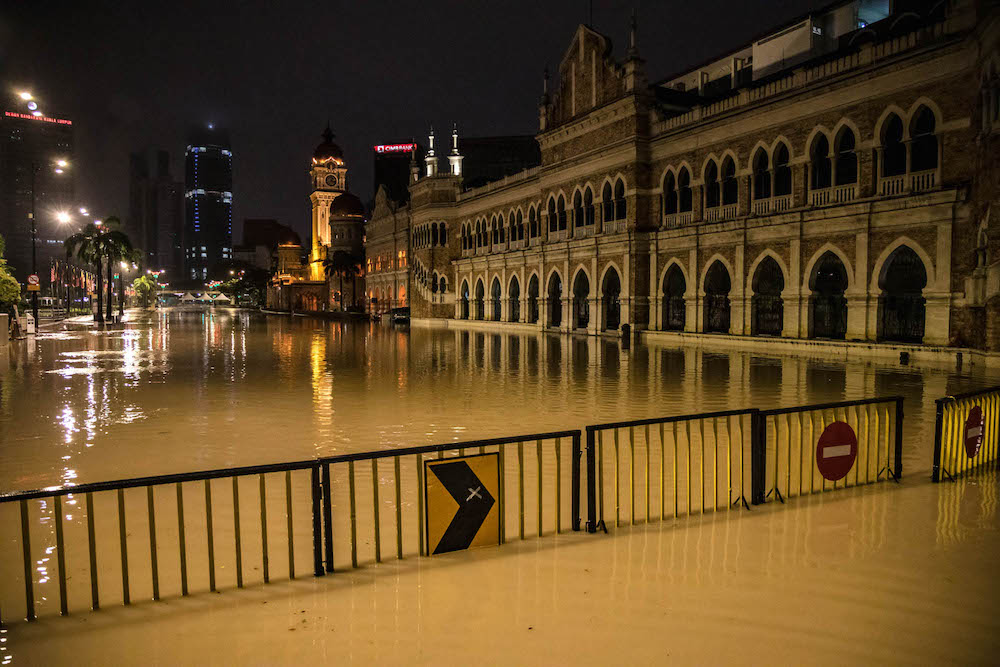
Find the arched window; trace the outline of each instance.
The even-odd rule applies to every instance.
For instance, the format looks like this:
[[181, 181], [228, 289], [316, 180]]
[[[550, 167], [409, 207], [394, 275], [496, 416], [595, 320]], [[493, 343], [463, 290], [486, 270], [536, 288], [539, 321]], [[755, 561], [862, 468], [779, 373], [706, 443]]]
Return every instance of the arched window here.
[[522, 241], [525, 237], [525, 231], [524, 224], [523, 213], [519, 208], [516, 214], [516, 226], [517, 240]]
[[662, 203], [664, 215], [671, 215], [677, 213], [678, 207], [678, 195], [676, 183], [674, 175], [672, 171], [668, 171], [664, 178], [662, 188], [663, 192], [662, 199]]
[[704, 332], [729, 333], [730, 325], [730, 304], [729, 295], [731, 288], [731, 278], [726, 268], [720, 260], [716, 260], [711, 266], [706, 274], [704, 288], [705, 292], [704, 305]]
[[585, 272], [582, 269], [578, 271], [573, 283], [573, 303], [572, 322], [573, 328], [580, 329], [586, 329], [589, 324], [589, 303], [590, 289], [589, 280]]
[[752, 315], [751, 320], [751, 335], [759, 335], [781, 336], [783, 327], [783, 302], [781, 294], [784, 289], [784, 278], [781, 268], [773, 257], [768, 256], [759, 263], [754, 275], [752, 283], [753, 294], [751, 302]]
[[502, 244], [506, 242], [505, 226], [505, 222], [502, 213], [498, 218], [497, 224], [498, 236], [498, 243]]
[[441, 246], [447, 246], [447, 228], [446, 223], [442, 222], [440, 225], [439, 240]]
[[548, 201], [548, 228], [549, 232], [555, 232], [558, 228], [558, 221], [556, 207], [556, 202], [554, 197], [550, 197]]
[[856, 140], [853, 131], [847, 127], [843, 127], [836, 138], [836, 151], [835, 184], [840, 185], [857, 183], [858, 169], [858, 164], [856, 150]]
[[711, 208], [718, 207], [721, 199], [721, 192], [718, 174], [718, 169], [715, 161], [710, 161], [706, 167], [705, 176], [705, 208]]
[[817, 338], [845, 339], [847, 326], [847, 301], [845, 294], [848, 284], [847, 272], [839, 257], [831, 251], [827, 251], [818, 260], [808, 283], [812, 292], [810, 299], [810, 337]]
[[501, 288], [499, 280], [495, 277], [491, 287], [492, 313], [492, 321], [501, 321], [502, 311]]
[[914, 250], [904, 245], [897, 248], [887, 260], [881, 272], [878, 283], [881, 291], [878, 302], [878, 340], [912, 343], [921, 343], [925, 332], [925, 299], [922, 293], [927, 284], [927, 274], [923, 262]]
[[620, 301], [621, 285], [620, 278], [617, 271], [613, 268], [609, 268], [604, 277], [602, 284], [602, 299], [601, 303], [603, 314], [603, 330], [610, 331], [618, 330], [621, 323], [621, 308]]
[[431, 281], [431, 285], [430, 285], [432, 293], [436, 293], [438, 288], [438, 277], [436, 272], [433, 272]]
[[592, 189], [588, 186], [585, 191], [583, 199], [584, 215], [584, 225], [595, 225], [595, 213]]
[[832, 174], [829, 142], [827, 137], [821, 133], [816, 136], [810, 149], [811, 173], [810, 187], [814, 190], [829, 188], [832, 183]]
[[753, 158], [753, 199], [768, 199], [771, 195], [771, 174], [769, 168], [769, 159], [767, 153], [763, 148], [759, 148]]
[[538, 302], [539, 292], [539, 280], [537, 275], [533, 275], [529, 280], [528, 290], [527, 294], [528, 300], [527, 305], [528, 309], [527, 316], [528, 323], [537, 323], [539, 316]]
[[435, 245], [435, 246], [439, 244], [439, 239], [438, 226], [435, 224], [431, 224], [431, 245]]
[[573, 200], [573, 215], [574, 227], [577, 227], [585, 225], [582, 196], [579, 190], [574, 193]]
[[774, 154], [774, 196], [781, 196], [790, 195], [792, 186], [792, 177], [791, 170], [789, 166], [789, 152], [787, 147], [783, 142], [776, 147]]
[[903, 123], [897, 114], [891, 114], [887, 119], [883, 127], [882, 145], [883, 153], [883, 176], [896, 176], [906, 174], [906, 148], [903, 142]]
[[520, 288], [518, 279], [515, 275], [511, 280], [509, 286], [509, 321], [514, 322], [520, 321]]
[[738, 182], [736, 178], [736, 170], [735, 163], [731, 157], [726, 157], [722, 165], [722, 201], [723, 205], [729, 205], [738, 203]]
[[615, 207], [615, 220], [624, 220], [627, 216], [627, 205], [625, 197], [625, 185], [622, 179], [619, 178], [616, 182], [614, 191]]
[[534, 206], [530, 206], [528, 216], [529, 237], [532, 238], [539, 236], [539, 231], [536, 216], [536, 210]]
[[932, 111], [927, 106], [920, 106], [912, 122], [910, 130], [911, 140], [911, 171], [915, 172], [936, 169], [938, 165], [938, 147], [937, 138], [935, 134], [936, 120]]
[[483, 281], [479, 280], [476, 287], [476, 320], [485, 320], [485, 291]]
[[602, 222], [610, 221], [614, 219], [614, 206], [612, 188], [611, 183], [605, 183], [605, 184], [602, 190]]
[[558, 230], [562, 231], [567, 229], [567, 219], [566, 204], [564, 196], [560, 194], [557, 204], [558, 224]]
[[469, 319], [469, 301], [470, 295], [468, 282], [463, 281], [461, 289], [461, 302], [460, 315], [461, 319]]
[[675, 263], [668, 270], [664, 278], [662, 289], [663, 293], [662, 302], [662, 330], [683, 330], [685, 326], [686, 314], [684, 295], [686, 288], [686, 282], [682, 272]]
[[438, 289], [439, 293], [444, 293], [447, 291], [447, 287], [446, 278], [442, 274], [439, 279]]
[[686, 167], [682, 167], [678, 177], [678, 188], [679, 212], [688, 212], [692, 210], [692, 194], [690, 173]]
[[548, 323], [549, 327], [557, 327], [561, 326], [562, 309], [562, 283], [561, 278], [558, 273], [553, 273], [549, 281], [547, 292], [548, 294], [548, 308], [549, 312]]

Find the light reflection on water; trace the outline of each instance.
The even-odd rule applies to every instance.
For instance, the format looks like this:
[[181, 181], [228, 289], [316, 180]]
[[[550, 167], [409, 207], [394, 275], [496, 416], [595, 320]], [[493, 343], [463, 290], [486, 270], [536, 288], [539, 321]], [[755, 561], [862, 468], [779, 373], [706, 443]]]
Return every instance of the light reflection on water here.
[[328, 454], [581, 427], [596, 422], [743, 407], [768, 407], [902, 393], [906, 398], [904, 472], [929, 470], [934, 398], [991, 382], [982, 372], [941, 367], [919, 369], [863, 359], [850, 362], [786, 355], [637, 346], [626, 352], [614, 340], [469, 331], [400, 331], [378, 325], [346, 324], [235, 311], [164, 311], [135, 317], [124, 329], [100, 332], [83, 328], [40, 335], [36, 341], [12, 344], [0, 365], [0, 439], [5, 464], [0, 473], [0, 488], [6, 490], [307, 458]]

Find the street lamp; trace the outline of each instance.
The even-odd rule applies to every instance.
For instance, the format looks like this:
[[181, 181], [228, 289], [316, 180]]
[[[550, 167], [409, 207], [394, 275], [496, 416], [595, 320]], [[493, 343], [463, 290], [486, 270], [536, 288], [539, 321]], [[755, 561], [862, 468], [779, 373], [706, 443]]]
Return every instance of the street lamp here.
[[[31, 165], [31, 211], [30, 215], [31, 225], [32, 247], [32, 274], [37, 276], [37, 235], [36, 212], [36, 177], [38, 172], [42, 169], [42, 165], [32, 162]], [[38, 290], [32, 292], [32, 311], [36, 326], [37, 328], [39, 318], [38, 311]], [[62, 168], [70, 166], [66, 159], [59, 159], [54, 162], [57, 167], [54, 171], [58, 174], [64, 173]], [[22, 99], [30, 99], [30, 93], [28, 98], [24, 98], [22, 92]]]

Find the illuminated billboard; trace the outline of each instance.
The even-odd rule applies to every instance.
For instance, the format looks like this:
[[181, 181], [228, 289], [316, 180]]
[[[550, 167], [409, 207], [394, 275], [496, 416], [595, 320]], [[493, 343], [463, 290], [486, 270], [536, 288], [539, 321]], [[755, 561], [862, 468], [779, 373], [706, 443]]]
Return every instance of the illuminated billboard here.
[[417, 148], [417, 144], [413, 143], [409, 143], [405, 144], [393, 144], [375, 145], [374, 148], [375, 153], [379, 154], [396, 153], [404, 153], [413, 151]]
[[72, 120], [60, 119], [15, 112], [5, 111], [4, 114], [7, 117], [34, 120], [65, 125], [72, 125]]

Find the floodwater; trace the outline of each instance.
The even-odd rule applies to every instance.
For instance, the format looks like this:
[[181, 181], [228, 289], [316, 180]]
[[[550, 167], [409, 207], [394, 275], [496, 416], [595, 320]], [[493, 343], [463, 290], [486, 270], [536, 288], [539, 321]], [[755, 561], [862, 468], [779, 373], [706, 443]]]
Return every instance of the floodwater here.
[[[344, 463], [333, 471], [334, 577], [300, 579], [312, 569], [308, 471], [287, 484], [297, 512], [285, 522], [282, 475], [253, 479], [213, 481], [214, 510], [207, 510], [208, 485], [169, 486], [94, 494], [101, 613], [86, 613], [92, 599], [84, 499], [69, 495], [63, 506], [70, 619], [59, 619], [53, 502], [33, 500], [28, 510], [37, 623], [0, 631], [0, 662], [88, 664], [150, 662], [150, 636], [163, 663], [219, 662], [288, 663], [310, 660], [458, 663], [458, 656], [485, 650], [488, 662], [605, 664], [613, 659], [754, 662], [920, 662], [928, 658], [981, 662], [999, 637], [995, 559], [1000, 547], [997, 478], [987, 474], [946, 486], [929, 484], [935, 397], [998, 383], [980, 367], [910, 367], [862, 357], [853, 360], [639, 345], [624, 351], [614, 339], [464, 331], [412, 330], [225, 310], [168, 310], [132, 315], [123, 328], [102, 331], [77, 323], [13, 344], [0, 359], [0, 492], [301, 459], [317, 456], [581, 428], [587, 424], [740, 408], [767, 408], [900, 394], [905, 397], [902, 486], [883, 483], [757, 507], [658, 521], [634, 527], [612, 527], [610, 538], [567, 531], [569, 452], [546, 441], [544, 466], [529, 441], [524, 467], [517, 452], [507, 449], [507, 497], [516, 495], [515, 464], [525, 471], [522, 529], [530, 539], [544, 511], [546, 537], [519, 542], [516, 511], [504, 517], [508, 545], [417, 560], [417, 477], [411, 461], [397, 474], [391, 464], [357, 469], [357, 570], [350, 569], [355, 520]], [[18, 506], [0, 504], [0, 603], [4, 622], [25, 614]], [[157, 585], [166, 602], [121, 609], [124, 585], [118, 539], [127, 544], [132, 601], [150, 600]], [[382, 564], [373, 568], [373, 488], [381, 513]], [[530, 497], [540, 473], [551, 482], [560, 455], [562, 489]], [[268, 557], [272, 581], [283, 580], [293, 566], [300, 580], [260, 586]], [[184, 553], [192, 598], [180, 598]], [[236, 502], [242, 511], [242, 548], [233, 528]], [[208, 597], [210, 571], [225, 595]], [[393, 484], [402, 481], [402, 501], [393, 502]], [[237, 569], [250, 590], [236, 593]], [[182, 504], [187, 536], [178, 536]], [[404, 559], [396, 560], [396, 526]], [[286, 535], [297, 547], [286, 556]]]
[[393, 329], [387, 326], [337, 323], [308, 318], [271, 316], [245, 311], [163, 309], [151, 315], [134, 314], [124, 328], [102, 331], [74, 324], [10, 346], [8, 355], [0, 355], [0, 490], [7, 491], [178, 472], [307, 459], [315, 456], [579, 428], [592, 423], [751, 407], [766, 408], [898, 394], [905, 395], [904, 474], [929, 471], [935, 398], [997, 382], [979, 369], [945, 367], [917, 368], [863, 358], [848, 362], [801, 356], [638, 346], [623, 352], [617, 340], [545, 335]]

